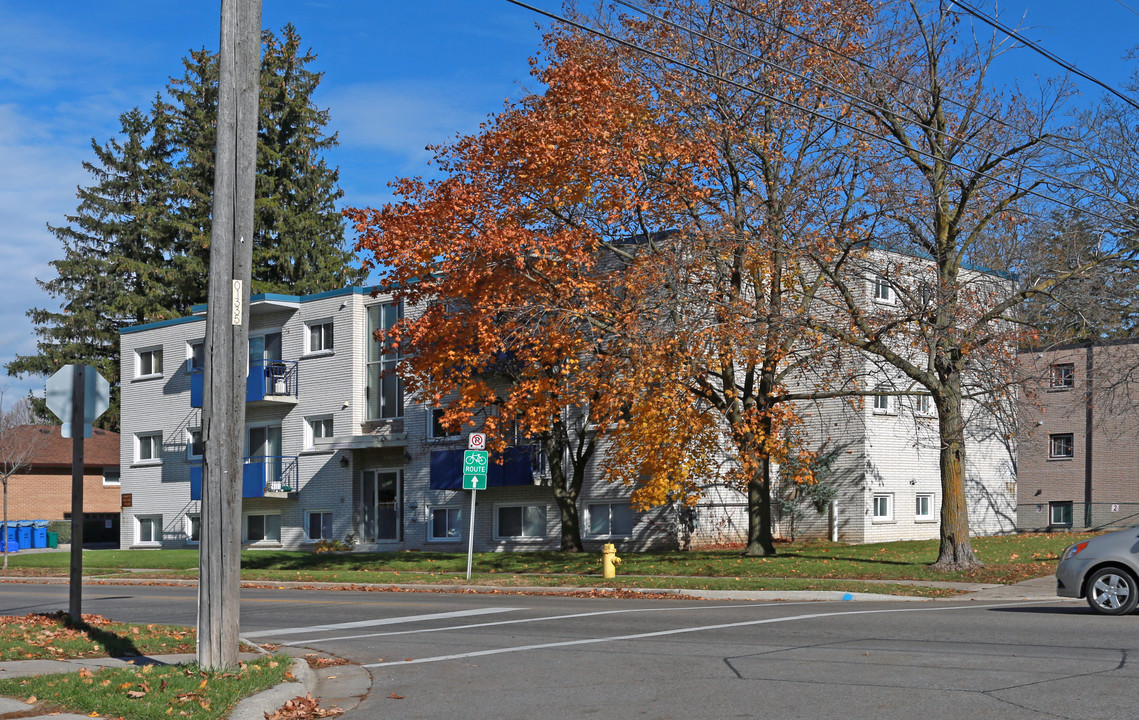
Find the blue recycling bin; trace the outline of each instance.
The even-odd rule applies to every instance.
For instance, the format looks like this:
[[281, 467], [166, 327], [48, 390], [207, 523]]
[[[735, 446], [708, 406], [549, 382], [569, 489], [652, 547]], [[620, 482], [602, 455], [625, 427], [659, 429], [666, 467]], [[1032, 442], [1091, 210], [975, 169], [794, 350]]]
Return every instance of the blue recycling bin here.
[[0, 536], [0, 543], [2, 543], [6, 538], [8, 546], [8, 552], [11, 553], [18, 552], [20, 547], [17, 538], [17, 527], [11, 524], [5, 525], [5, 531]]
[[40, 549], [47, 548], [47, 531], [46, 527], [33, 526], [31, 535], [32, 541], [31, 547], [33, 548]]
[[16, 528], [17, 532], [16, 536], [16, 540], [20, 547], [25, 548], [32, 548], [32, 544], [33, 524], [29, 521], [18, 521]]

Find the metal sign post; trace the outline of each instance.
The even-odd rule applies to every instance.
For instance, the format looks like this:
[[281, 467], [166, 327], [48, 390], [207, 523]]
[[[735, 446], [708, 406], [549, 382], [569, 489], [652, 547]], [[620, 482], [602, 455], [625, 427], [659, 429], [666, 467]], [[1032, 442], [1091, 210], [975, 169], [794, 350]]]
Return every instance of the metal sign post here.
[[[472, 571], [475, 521], [475, 512], [477, 491], [487, 487], [487, 471], [489, 463], [489, 452], [479, 449], [472, 449], [464, 452], [463, 465], [463, 489], [471, 490], [471, 501], [468, 546], [468, 557], [466, 579], [470, 580]], [[469, 446], [481, 448], [485, 446], [485, 437], [480, 434], [473, 434], [469, 440]]]
[[92, 422], [109, 408], [110, 384], [92, 367], [80, 364], [68, 364], [49, 377], [45, 387], [46, 406], [62, 421], [61, 437], [72, 439], [71, 545], [69, 583], [69, 614], [72, 624], [82, 624], [82, 574], [84, 462], [84, 438], [93, 436]]
[[470, 517], [468, 547], [468, 556], [466, 572], [466, 579], [470, 581], [472, 573], [475, 520], [475, 513], [477, 490], [472, 490], [471, 495]]

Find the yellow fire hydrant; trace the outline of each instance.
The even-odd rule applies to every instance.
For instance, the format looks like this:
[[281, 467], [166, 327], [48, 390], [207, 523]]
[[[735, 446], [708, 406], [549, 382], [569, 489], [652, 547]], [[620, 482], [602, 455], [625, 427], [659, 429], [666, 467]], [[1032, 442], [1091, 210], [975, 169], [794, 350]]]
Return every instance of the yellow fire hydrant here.
[[603, 577], [608, 579], [615, 577], [615, 571], [616, 565], [621, 563], [621, 559], [616, 556], [616, 550], [615, 545], [611, 543], [606, 543], [602, 549], [603, 556], [602, 560], [603, 564]]

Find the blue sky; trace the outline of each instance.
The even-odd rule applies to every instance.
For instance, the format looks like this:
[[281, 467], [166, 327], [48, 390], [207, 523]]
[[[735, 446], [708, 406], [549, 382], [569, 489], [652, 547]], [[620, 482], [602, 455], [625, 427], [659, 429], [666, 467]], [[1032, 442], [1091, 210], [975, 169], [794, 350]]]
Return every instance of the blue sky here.
[[[134, 106], [146, 106], [171, 76], [181, 75], [180, 59], [191, 49], [218, 46], [219, 1], [91, 0], [0, 0], [0, 266], [6, 270], [0, 302], [0, 365], [34, 351], [35, 339], [25, 313], [31, 307], [52, 307], [33, 279], [51, 277], [49, 262], [62, 254], [57, 240], [44, 228], [46, 223], [60, 224], [75, 207], [75, 187], [90, 184], [81, 162], [91, 159], [90, 140], [105, 141], [118, 129], [118, 115]], [[530, 84], [528, 58], [539, 49], [538, 16], [501, 0], [327, 0], [264, 0], [263, 26], [276, 29], [291, 21], [319, 57], [314, 67], [326, 73], [314, 100], [331, 111], [330, 130], [339, 132], [341, 144], [327, 159], [340, 168], [345, 205], [378, 205], [389, 199], [386, 183], [397, 176], [428, 174], [426, 145], [476, 130], [479, 123]], [[1132, 64], [1120, 59], [1139, 39], [1139, 0], [1046, 0], [1011, 0], [1001, 7], [1002, 19], [1010, 25], [1023, 18], [1027, 36], [1101, 79], [1119, 87], [1130, 77]], [[1059, 69], [1028, 50], [1015, 50], [1000, 59], [1000, 76], [1033, 87], [1036, 75], [1055, 75]], [[0, 387], [8, 386], [8, 401], [42, 385], [41, 379], [0, 376]], [[534, 5], [557, 11], [560, 0], [530, 0]], [[1099, 96], [1099, 90], [1084, 82], [1080, 87], [1091, 99]]]

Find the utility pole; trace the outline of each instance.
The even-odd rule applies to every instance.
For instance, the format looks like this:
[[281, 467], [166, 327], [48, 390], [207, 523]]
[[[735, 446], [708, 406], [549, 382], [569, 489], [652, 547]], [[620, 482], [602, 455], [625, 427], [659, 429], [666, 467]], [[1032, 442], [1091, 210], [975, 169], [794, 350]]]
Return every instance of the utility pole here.
[[219, 97], [205, 348], [203, 423], [204, 450], [198, 608], [198, 663], [203, 669], [220, 670], [235, 667], [238, 661], [242, 483], [249, 304], [252, 256], [261, 40], [261, 0], [222, 0], [219, 63]]

